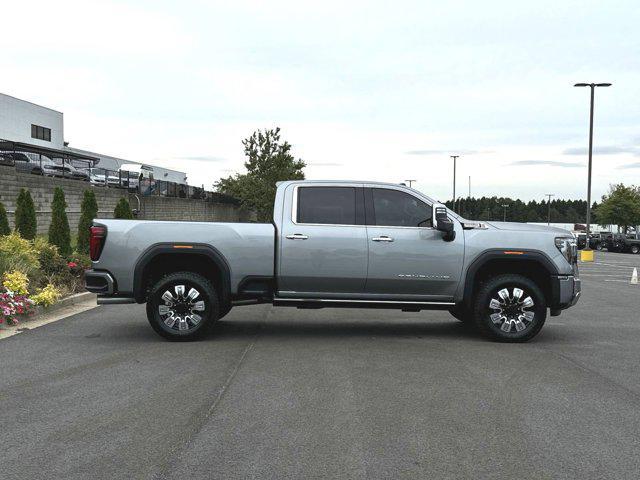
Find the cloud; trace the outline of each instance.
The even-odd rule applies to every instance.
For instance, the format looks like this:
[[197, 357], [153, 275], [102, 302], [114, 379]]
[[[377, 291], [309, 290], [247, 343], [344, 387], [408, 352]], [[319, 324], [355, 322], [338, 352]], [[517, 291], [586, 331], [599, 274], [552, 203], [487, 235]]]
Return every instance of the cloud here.
[[[593, 153], [595, 154], [610, 155], [631, 153], [636, 155], [640, 155], [640, 148], [636, 147], [626, 146], [615, 146], [610, 146], [593, 147]], [[565, 155], [588, 155], [588, 147], [574, 147], [565, 149], [562, 153]]]
[[640, 168], [640, 162], [634, 162], [636, 163], [632, 163], [619, 166], [617, 169], [635, 169]]
[[204, 156], [197, 156], [179, 157], [179, 159], [184, 160], [202, 162], [220, 162], [225, 161], [225, 159], [221, 157], [202, 155]]
[[492, 153], [491, 151], [469, 150], [457, 150], [454, 149], [450, 150], [414, 150], [406, 151], [405, 154], [410, 155], [417, 155], [421, 156], [432, 155], [470, 155], [488, 153]]
[[517, 161], [506, 164], [509, 166], [538, 166], [542, 165], [551, 166], [571, 168], [581, 167], [585, 166], [581, 163], [575, 162], [566, 162], [546, 160], [525, 160], [521, 161]]
[[311, 162], [313, 163], [308, 163], [308, 166], [312, 166], [335, 167], [343, 166], [343, 164], [342, 163], [334, 162]]

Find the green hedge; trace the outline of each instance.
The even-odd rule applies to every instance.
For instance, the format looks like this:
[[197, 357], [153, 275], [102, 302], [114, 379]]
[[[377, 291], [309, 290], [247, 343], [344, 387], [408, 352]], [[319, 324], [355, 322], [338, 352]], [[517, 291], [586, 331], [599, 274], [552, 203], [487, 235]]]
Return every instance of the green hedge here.
[[16, 202], [15, 219], [15, 230], [24, 238], [30, 240], [35, 239], [37, 231], [37, 223], [34, 202], [28, 189], [21, 188]]
[[72, 251], [71, 246], [70, 229], [66, 211], [67, 206], [63, 190], [57, 186], [54, 191], [54, 198], [52, 204], [52, 220], [49, 229], [48, 239], [50, 244], [57, 246], [61, 255], [66, 256], [70, 255]]

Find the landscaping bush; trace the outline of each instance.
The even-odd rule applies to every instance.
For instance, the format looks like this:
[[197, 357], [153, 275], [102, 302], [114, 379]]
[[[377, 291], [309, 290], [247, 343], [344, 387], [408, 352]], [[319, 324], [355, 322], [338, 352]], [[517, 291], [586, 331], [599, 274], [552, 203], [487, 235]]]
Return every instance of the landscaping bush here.
[[11, 233], [11, 232], [8, 221], [7, 214], [6, 210], [3, 203], [0, 202], [0, 235], [7, 235]]
[[119, 219], [134, 219], [133, 214], [129, 203], [126, 198], [122, 197], [118, 202], [114, 210], [114, 218]]
[[35, 240], [34, 245], [42, 272], [47, 275], [57, 275], [66, 272], [68, 268], [67, 263], [63, 257], [60, 254], [57, 246], [49, 244], [46, 239], [40, 237]]
[[2, 285], [9, 291], [16, 294], [23, 295], [28, 294], [28, 289], [29, 281], [27, 275], [21, 272], [16, 270], [17, 271], [8, 272], [4, 274], [3, 281]]
[[78, 230], [77, 251], [83, 253], [89, 254], [89, 229], [94, 218], [96, 218], [98, 211], [98, 206], [94, 191], [89, 189], [84, 191], [83, 200], [81, 206], [81, 215], [78, 226]]
[[21, 237], [16, 231], [8, 235], [0, 237], [0, 274], [9, 271], [17, 270], [29, 276], [37, 272], [40, 267], [37, 251], [33, 243]]
[[49, 306], [57, 302], [61, 296], [61, 291], [52, 284], [48, 284], [43, 288], [39, 290], [36, 294], [31, 297], [32, 301], [37, 305], [45, 306]]
[[54, 196], [52, 204], [52, 220], [49, 229], [48, 238], [50, 244], [57, 246], [61, 255], [68, 256], [72, 251], [71, 247], [70, 230], [66, 210], [67, 205], [62, 188], [56, 187], [54, 191]]
[[35, 208], [30, 192], [24, 188], [21, 189], [16, 202], [15, 219], [15, 229], [24, 239], [32, 240], [36, 237], [37, 227]]

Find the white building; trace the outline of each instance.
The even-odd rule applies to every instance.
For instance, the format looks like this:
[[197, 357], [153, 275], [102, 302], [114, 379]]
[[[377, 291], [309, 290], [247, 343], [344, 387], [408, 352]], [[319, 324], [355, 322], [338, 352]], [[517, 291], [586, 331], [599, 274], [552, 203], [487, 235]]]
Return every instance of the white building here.
[[[38, 152], [51, 157], [69, 158], [81, 162], [84, 158], [95, 167], [117, 171], [122, 164], [142, 164], [142, 162], [122, 159], [81, 149], [69, 147], [64, 140], [64, 126], [63, 113], [52, 109], [0, 93], [0, 148], [4, 148], [10, 144], [12, 149]], [[149, 164], [153, 168], [155, 179], [182, 184], [188, 183], [186, 173]]]

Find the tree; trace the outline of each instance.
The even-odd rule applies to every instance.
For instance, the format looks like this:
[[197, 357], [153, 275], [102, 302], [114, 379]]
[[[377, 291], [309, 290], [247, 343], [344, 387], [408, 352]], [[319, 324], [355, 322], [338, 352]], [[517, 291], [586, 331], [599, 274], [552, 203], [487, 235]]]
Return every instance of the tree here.
[[84, 191], [83, 198], [81, 205], [81, 214], [78, 226], [78, 231], [77, 252], [89, 254], [89, 229], [94, 218], [96, 218], [98, 211], [98, 206], [94, 192], [91, 188]]
[[0, 236], [7, 235], [9, 235], [11, 232], [8, 221], [7, 214], [6, 210], [3, 203], [0, 203]]
[[123, 197], [121, 197], [116, 206], [114, 210], [114, 219], [133, 219], [134, 217], [129, 203], [127, 199]]
[[48, 234], [48, 240], [51, 245], [56, 245], [61, 255], [66, 257], [72, 253], [70, 234], [70, 229], [66, 211], [67, 204], [65, 199], [64, 192], [59, 186], [54, 189], [54, 196], [52, 204], [52, 218]]
[[31, 240], [35, 239], [37, 232], [37, 223], [34, 202], [28, 189], [21, 188], [16, 202], [15, 217], [15, 230], [25, 239]]
[[625, 233], [629, 226], [633, 226], [640, 225], [640, 188], [633, 186], [626, 187], [624, 184], [611, 185], [608, 194], [603, 196], [601, 204], [596, 209], [596, 214], [597, 220], [600, 225], [616, 224], [623, 227]]
[[298, 180], [305, 179], [303, 169], [306, 165], [303, 160], [296, 160], [291, 153], [291, 146], [287, 141], [281, 142], [280, 128], [274, 130], [256, 131], [249, 137], [242, 142], [244, 146], [244, 152], [248, 159], [244, 164], [247, 171], [245, 174], [237, 174], [221, 179], [215, 186], [218, 191], [232, 196], [240, 200], [242, 205], [257, 212], [258, 221], [264, 222], [271, 220], [273, 213], [273, 205], [276, 189], [276, 182], [288, 180]]

